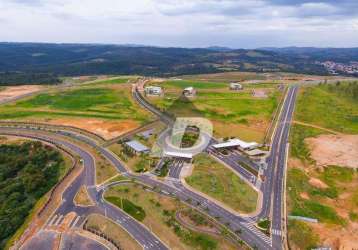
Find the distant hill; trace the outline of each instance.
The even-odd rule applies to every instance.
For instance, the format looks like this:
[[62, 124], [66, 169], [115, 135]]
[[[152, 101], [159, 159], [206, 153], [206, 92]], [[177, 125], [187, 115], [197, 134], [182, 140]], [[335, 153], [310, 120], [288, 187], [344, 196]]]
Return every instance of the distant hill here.
[[278, 48], [269, 47], [265, 48], [260, 48], [260, 50], [271, 51], [280, 54], [284, 56], [291, 56], [312, 61], [334, 61], [338, 63], [348, 63], [354, 61], [358, 61], [358, 48], [326, 48], [304, 47], [290, 47]]
[[[305, 48], [265, 48], [254, 50], [234, 49], [219, 47], [213, 47], [201, 49], [148, 47], [139, 45], [112, 45], [90, 44], [58, 44], [24, 43], [0, 43], [0, 84], [11, 79], [17, 83], [22, 79], [26, 82], [26, 76], [31, 75], [32, 82], [36, 82], [36, 76], [41, 76], [41, 81], [48, 80], [57, 83], [56, 77], [61, 76], [88, 75], [97, 74], [137, 74], [151, 76], [173, 76], [185, 74], [196, 74], [235, 71], [271, 72], [278, 71], [326, 75], [327, 71], [323, 66], [316, 63], [316, 61], [332, 60], [345, 61], [358, 60], [358, 49], [327, 49]], [[1, 80], [2, 76], [7, 76], [6, 80]]]

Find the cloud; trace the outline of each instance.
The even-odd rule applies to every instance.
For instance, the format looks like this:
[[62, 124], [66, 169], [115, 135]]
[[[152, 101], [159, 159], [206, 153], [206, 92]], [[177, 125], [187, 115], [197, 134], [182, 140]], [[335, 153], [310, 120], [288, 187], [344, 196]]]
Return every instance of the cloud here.
[[348, 0], [335, 1], [331, 0], [196, 0], [133, 0], [129, 1], [107, 0], [84, 0], [80, 1], [66, 0], [0, 0], [0, 6], [1, 18], [6, 21], [0, 21], [1, 40], [12, 41], [84, 42], [121, 43], [132, 43], [167, 46], [187, 46], [191, 47], [217, 45], [237, 47], [285, 46], [292, 45], [319, 46], [323, 45], [332, 46], [344, 44], [348, 46], [357, 46], [358, 1]]

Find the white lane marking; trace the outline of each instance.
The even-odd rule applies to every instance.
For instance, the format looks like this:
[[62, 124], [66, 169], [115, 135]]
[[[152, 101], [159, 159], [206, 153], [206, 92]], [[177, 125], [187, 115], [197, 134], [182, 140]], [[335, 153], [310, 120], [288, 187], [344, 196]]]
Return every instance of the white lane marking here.
[[59, 225], [63, 217], [63, 215], [60, 215], [56, 221], [56, 223], [55, 221], [53, 225], [55, 226]]
[[55, 220], [56, 220], [57, 216], [58, 215], [54, 215], [50, 220], [48, 223], [48, 226], [52, 225]]
[[74, 228], [78, 222], [80, 218], [80, 216], [77, 216], [72, 222], [71, 228]]
[[272, 234], [275, 235], [281, 236], [282, 234], [281, 230], [273, 229], [272, 230]]

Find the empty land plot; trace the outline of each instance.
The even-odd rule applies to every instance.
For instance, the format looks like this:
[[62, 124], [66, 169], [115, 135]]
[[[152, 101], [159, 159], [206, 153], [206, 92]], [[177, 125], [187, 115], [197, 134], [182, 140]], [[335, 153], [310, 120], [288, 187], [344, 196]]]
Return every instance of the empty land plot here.
[[342, 87], [339, 86], [331, 85], [331, 87], [323, 85], [321, 86], [307, 87], [301, 90], [298, 100], [295, 119], [299, 121], [312, 124], [344, 133], [358, 134], [358, 104], [357, 99], [350, 98], [346, 95], [340, 94], [336, 92]]
[[199, 191], [200, 191], [223, 203], [237, 211], [248, 213], [255, 211], [256, 208], [258, 195], [256, 191], [252, 188], [231, 170], [216, 161], [205, 154], [200, 154], [194, 160], [194, 170], [191, 176], [186, 178], [186, 182], [191, 186]]
[[237, 249], [237, 247], [220, 237], [216, 237], [201, 233], [198, 233], [187, 229], [177, 222], [175, 216], [176, 212], [187, 207], [175, 199], [159, 195], [155, 193], [144, 191], [142, 186], [138, 184], [129, 184], [129, 185], [113, 187], [108, 190], [105, 194], [106, 199], [109, 199], [113, 201], [120, 207], [122, 206], [121, 202], [118, 203], [115, 201], [126, 200], [127, 205], [131, 208], [126, 208], [129, 213], [133, 213], [149, 228], [164, 242], [172, 249], [228, 249]]
[[4, 87], [1, 87], [0, 90], [0, 103], [6, 101], [12, 100], [17, 98], [31, 93], [36, 92], [44, 88], [43, 86], [33, 85], [27, 85], [25, 86]]
[[263, 74], [256, 73], [252, 72], [224, 72], [226, 73], [209, 74], [191, 75], [183, 76], [183, 79], [192, 80], [212, 81], [225, 82], [235, 81], [252, 80], [265, 80], [267, 77]]
[[[148, 100], [157, 106], [162, 110], [178, 116], [193, 116], [204, 117], [212, 121], [214, 125], [214, 135], [218, 137], [227, 137], [236, 136], [246, 140], [254, 140], [259, 142], [263, 141], [267, 129], [272, 118], [272, 115], [278, 105], [281, 94], [276, 88], [268, 87], [262, 87], [269, 97], [265, 98], [256, 98], [252, 96], [252, 88], [248, 88], [243, 91], [234, 92], [229, 90], [228, 84], [222, 83], [209, 83], [185, 81], [171, 81], [162, 83], [166, 94], [163, 98], [155, 97], [148, 97]], [[193, 98], [182, 98], [181, 95], [183, 88], [190, 85], [195, 87], [194, 82], [199, 86], [197, 96]]]
[[295, 124], [291, 133], [291, 157], [289, 164], [287, 185], [288, 201], [288, 213], [293, 215], [304, 216], [318, 219], [318, 223], [292, 222], [288, 223], [288, 232], [290, 244], [293, 248], [310, 248], [324, 245], [339, 249], [353, 249], [358, 247], [357, 229], [358, 211], [358, 173], [351, 167], [356, 167], [356, 159], [355, 148], [357, 135], [346, 135], [338, 133], [330, 134], [332, 130], [343, 133], [358, 134], [356, 118], [358, 109], [357, 101], [349, 91], [353, 85], [345, 84], [312, 86], [307, 87], [300, 91], [296, 110], [295, 119], [305, 123]]
[[102, 85], [90, 84], [92, 85], [78, 87], [63, 91], [55, 91], [38, 95], [32, 98], [0, 107], [0, 119], [4, 119], [48, 122], [48, 123], [64, 125], [72, 125], [98, 134], [108, 139], [119, 135], [137, 127], [145, 123], [151, 119], [149, 114], [141, 110], [131, 98], [131, 88], [130, 84], [108, 84]]

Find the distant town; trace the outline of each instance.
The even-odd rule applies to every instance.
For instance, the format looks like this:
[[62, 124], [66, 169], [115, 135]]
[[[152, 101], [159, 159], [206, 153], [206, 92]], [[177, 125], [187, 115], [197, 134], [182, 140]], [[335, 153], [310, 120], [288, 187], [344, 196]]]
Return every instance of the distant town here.
[[322, 65], [327, 69], [330, 74], [338, 75], [339, 74], [347, 74], [354, 75], [358, 74], [358, 63], [357, 61], [353, 61], [347, 64], [345, 63], [339, 63], [332, 61], [327, 61], [323, 62], [318, 62], [318, 64]]

